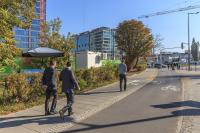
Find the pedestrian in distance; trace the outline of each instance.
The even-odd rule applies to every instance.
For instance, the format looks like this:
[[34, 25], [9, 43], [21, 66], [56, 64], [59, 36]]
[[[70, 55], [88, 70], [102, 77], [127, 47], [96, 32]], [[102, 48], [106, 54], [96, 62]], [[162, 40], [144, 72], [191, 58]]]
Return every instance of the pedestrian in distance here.
[[175, 70], [175, 63], [172, 63], [172, 70]]
[[72, 73], [71, 67], [71, 63], [69, 62], [67, 62], [67, 67], [62, 70], [60, 76], [60, 81], [62, 81], [62, 92], [64, 92], [67, 98], [67, 105], [62, 108], [59, 112], [61, 119], [64, 120], [64, 115], [67, 110], [68, 112], [68, 116], [72, 115], [73, 113], [72, 106], [74, 102], [74, 90], [76, 87], [79, 91], [80, 89], [80, 88], [76, 79], [73, 72]]
[[123, 58], [122, 57], [121, 62], [118, 67], [119, 74], [120, 84], [120, 91], [122, 91], [122, 85], [124, 81], [124, 89], [123, 87], [124, 91], [126, 91], [127, 83], [127, 75], [126, 77], [127, 73], [127, 65], [125, 63], [125, 58]]
[[169, 62], [167, 65], [169, 71], [170, 66]]
[[[46, 68], [43, 74], [42, 81], [43, 87], [45, 90], [46, 97], [45, 102], [45, 115], [52, 115], [57, 113], [56, 109], [57, 99], [58, 95], [57, 97], [57, 76], [56, 65], [56, 61], [52, 61], [54, 60], [50, 61], [50, 67]], [[53, 100], [52, 103], [50, 111], [49, 108], [50, 97], [53, 96]]]

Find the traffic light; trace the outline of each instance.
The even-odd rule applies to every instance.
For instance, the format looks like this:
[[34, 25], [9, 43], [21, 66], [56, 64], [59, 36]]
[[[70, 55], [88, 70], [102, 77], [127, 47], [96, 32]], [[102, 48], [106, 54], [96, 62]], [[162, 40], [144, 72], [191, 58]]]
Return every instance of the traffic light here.
[[184, 49], [184, 45], [185, 44], [181, 43], [181, 49]]

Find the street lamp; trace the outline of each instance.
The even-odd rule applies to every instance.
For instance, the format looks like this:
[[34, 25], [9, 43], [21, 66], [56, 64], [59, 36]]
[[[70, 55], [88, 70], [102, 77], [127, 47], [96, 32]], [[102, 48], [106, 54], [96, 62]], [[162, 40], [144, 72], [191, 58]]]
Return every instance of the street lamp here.
[[196, 12], [192, 13], [188, 13], [188, 71], [192, 70], [190, 68], [190, 53], [191, 55], [190, 48], [190, 15], [197, 14], [199, 14], [199, 12]]

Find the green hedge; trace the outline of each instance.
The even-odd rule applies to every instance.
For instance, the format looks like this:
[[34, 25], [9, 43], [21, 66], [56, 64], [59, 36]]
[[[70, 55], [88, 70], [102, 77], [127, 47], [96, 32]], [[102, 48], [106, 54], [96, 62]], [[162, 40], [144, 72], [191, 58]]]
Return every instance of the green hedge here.
[[[7, 82], [7, 86], [4, 91], [3, 93], [3, 97], [0, 97], [0, 104], [7, 105], [5, 104], [16, 103], [22, 103], [33, 102], [44, 95], [44, 91], [41, 86], [41, 82], [42, 74], [12, 74], [5, 78]], [[104, 65], [103, 67], [97, 68], [93, 68], [86, 70], [79, 70], [75, 72], [78, 81], [82, 91], [105, 85], [106, 83], [110, 83], [114, 81], [118, 78], [117, 66], [115, 65], [107, 64], [109, 65]], [[58, 82], [58, 91], [60, 95], [61, 93], [61, 82]]]
[[114, 65], [109, 64], [109, 65], [102, 66], [101, 68], [91, 68], [87, 70], [80, 70], [76, 71], [76, 75], [80, 86], [83, 90], [84, 89], [95, 87], [101, 86], [106, 82], [110, 82], [114, 81], [118, 78], [118, 74], [117, 67], [118, 66]]

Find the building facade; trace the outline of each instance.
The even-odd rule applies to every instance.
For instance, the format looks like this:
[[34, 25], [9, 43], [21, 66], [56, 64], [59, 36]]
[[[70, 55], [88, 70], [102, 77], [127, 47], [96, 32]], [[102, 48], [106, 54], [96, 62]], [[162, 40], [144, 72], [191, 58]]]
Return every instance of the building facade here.
[[[155, 56], [154, 55], [154, 59], [152, 61], [156, 63], [161, 63], [166, 64], [174, 62], [185, 63], [189, 62], [188, 61], [188, 54], [187, 52], [183, 53], [175, 52], [161, 52], [161, 53]], [[191, 61], [192, 61], [194, 60], [192, 56], [192, 54], [189, 56], [191, 57]]]
[[40, 38], [39, 40], [39, 35], [42, 30], [41, 27], [41, 23], [45, 21], [46, 21], [46, 0], [38, 0], [36, 3], [35, 8], [35, 12], [38, 17], [37, 19], [33, 19], [32, 22], [30, 29], [23, 29], [16, 27], [14, 27], [15, 38], [16, 42], [16, 46], [19, 48], [20, 48], [25, 51], [32, 49], [33, 49], [39, 46]]
[[106, 54], [108, 59], [114, 59], [118, 57], [119, 57], [119, 52], [116, 47], [115, 34], [116, 33], [115, 29], [111, 29], [107, 27], [99, 27], [101, 28], [97, 28], [91, 31], [88, 31], [80, 34], [76, 36], [76, 51], [80, 52], [81, 51], [90, 51], [99, 52], [103, 54]]
[[81, 51], [86, 51], [90, 49], [90, 32], [88, 31], [86, 32], [85, 32], [75, 36], [76, 51], [80, 52]]

